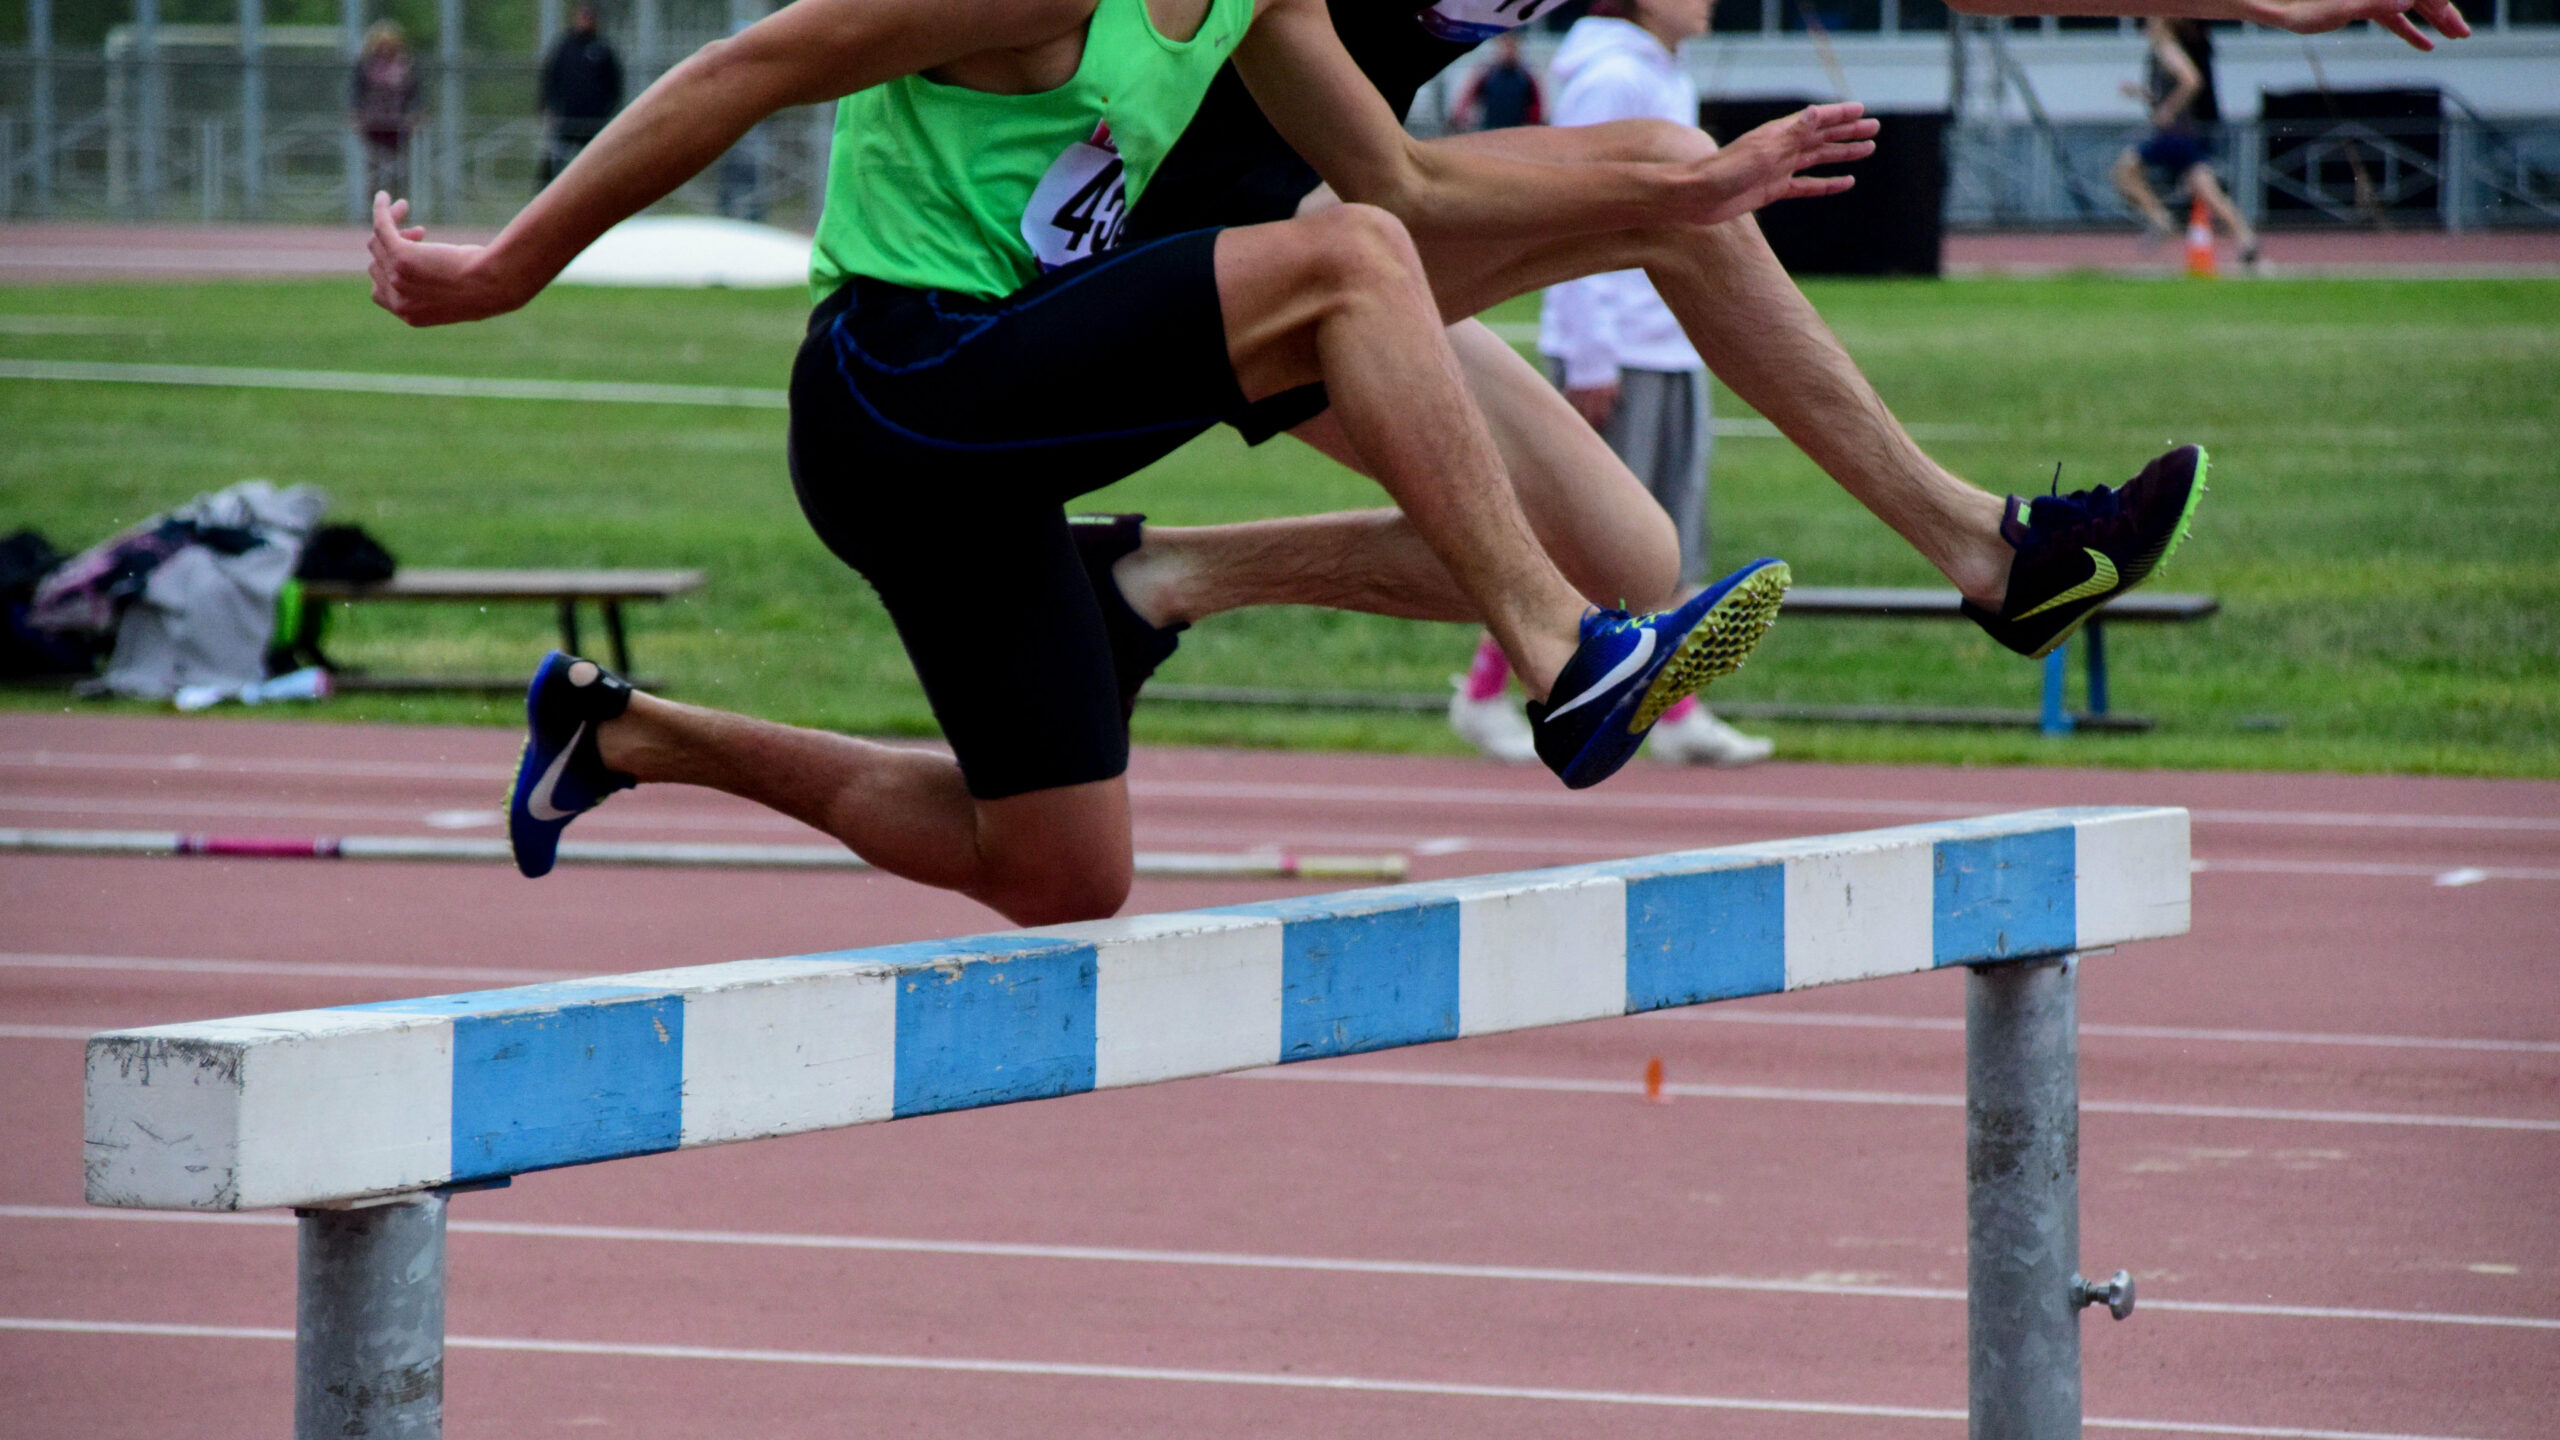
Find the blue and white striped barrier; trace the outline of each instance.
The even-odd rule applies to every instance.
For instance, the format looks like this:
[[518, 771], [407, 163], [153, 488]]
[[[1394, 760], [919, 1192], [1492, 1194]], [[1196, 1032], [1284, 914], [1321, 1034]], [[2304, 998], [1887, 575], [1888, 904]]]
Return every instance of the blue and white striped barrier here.
[[208, 1210], [324, 1205], [580, 1163], [1164, 1080], [2181, 933], [2189, 921], [2188, 815], [2174, 808], [2073, 808], [954, 939], [107, 1033], [86, 1050], [86, 1195], [97, 1205]]

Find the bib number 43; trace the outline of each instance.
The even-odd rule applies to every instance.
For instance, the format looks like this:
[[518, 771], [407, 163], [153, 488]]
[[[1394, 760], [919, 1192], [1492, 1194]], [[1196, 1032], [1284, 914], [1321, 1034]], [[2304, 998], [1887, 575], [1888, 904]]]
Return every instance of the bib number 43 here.
[[1032, 193], [1021, 221], [1021, 232], [1044, 272], [1110, 250], [1117, 245], [1127, 215], [1126, 167], [1104, 123], [1088, 139], [1069, 146], [1050, 166]]

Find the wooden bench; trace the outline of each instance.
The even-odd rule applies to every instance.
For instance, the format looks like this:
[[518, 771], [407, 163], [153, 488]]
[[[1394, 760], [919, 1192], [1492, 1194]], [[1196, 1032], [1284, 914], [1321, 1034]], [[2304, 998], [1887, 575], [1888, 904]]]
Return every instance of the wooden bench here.
[[[2150, 729], [2151, 719], [2111, 711], [2104, 638], [2106, 625], [2118, 623], [2185, 623], [2203, 619], [2219, 611], [2218, 599], [2209, 595], [2139, 591], [2102, 606], [2072, 642], [2085, 650], [2088, 708], [2075, 714], [2064, 707], [2065, 647], [2046, 657], [2041, 710], [1956, 707], [1830, 706], [1761, 702], [1714, 702], [1718, 714], [1744, 718], [1969, 725], [2035, 726], [2053, 734], [2078, 728], [2128, 730]], [[1161, 684], [1147, 688], [1145, 698], [1161, 701], [1279, 706], [1316, 709], [1377, 709], [1438, 713], [1449, 703], [1446, 694], [1313, 690]], [[1959, 594], [1932, 588], [1799, 586], [1788, 591], [1781, 614], [1961, 620]]]
[[[628, 677], [634, 674], [621, 607], [627, 601], [661, 601], [699, 588], [704, 572], [693, 569], [521, 570], [404, 568], [387, 581], [371, 584], [313, 580], [303, 582], [305, 597], [317, 601], [356, 601], [547, 602], [556, 604], [563, 650], [581, 652], [578, 603], [594, 601], [601, 610], [615, 670]], [[523, 678], [494, 679], [351, 675], [337, 678], [340, 688], [385, 690], [517, 688]]]

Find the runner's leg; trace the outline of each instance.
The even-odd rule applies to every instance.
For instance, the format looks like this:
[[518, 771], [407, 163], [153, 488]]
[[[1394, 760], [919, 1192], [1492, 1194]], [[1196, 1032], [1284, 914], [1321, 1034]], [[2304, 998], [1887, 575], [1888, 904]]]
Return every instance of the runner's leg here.
[[[1142, 548], [1120, 562], [1114, 575], [1130, 605], [1153, 624], [1190, 623], [1230, 609], [1297, 603], [1416, 619], [1470, 621], [1481, 615], [1408, 520], [1390, 509], [1204, 527], [1148, 526]], [[1525, 513], [1542, 546], [1581, 594], [1595, 604], [1642, 611], [1660, 608], [1675, 596], [1680, 554], [1677, 532], [1637, 479], [1539, 374], [1479, 321], [1449, 326], [1450, 343]], [[1290, 433], [1356, 471], [1369, 472], [1332, 409]]]
[[2256, 233], [2234, 203], [2209, 163], [2200, 162], [2188, 171], [2186, 178], [2193, 192], [2204, 199], [2209, 209], [2219, 218], [2225, 229], [2244, 252], [2254, 250], [2257, 245]]
[[2174, 221], [2160, 197], [2150, 184], [2137, 148], [2127, 147], [2117, 158], [2110, 170], [2111, 179], [2118, 193], [2143, 216], [2148, 232], [2155, 237], [2166, 237], [2175, 230]]
[[[1670, 225], [1503, 245], [1423, 239], [1419, 247], [1445, 315], [1471, 315], [1505, 298], [1582, 275], [1643, 267], [1715, 373], [1861, 502], [1904, 537], [1969, 597], [1996, 605], [2005, 585], [2012, 550], [1998, 536], [2001, 501], [1937, 465], [1911, 439], [1776, 259], [1752, 219], [1710, 227]], [[1591, 127], [1534, 127], [1454, 137], [1436, 143], [1486, 148], [1553, 163], [1676, 158], [1708, 152], [1714, 143], [1700, 131], [1641, 120]]]
[[[947, 757], [635, 694], [623, 717], [600, 727], [598, 738], [605, 764], [644, 782], [702, 785], [758, 802], [831, 835], [881, 870], [969, 895], [1022, 925], [1043, 924], [1110, 915], [1125, 901], [1131, 877], [1130, 818], [1124, 777], [991, 800], [971, 798], [957, 766]], [[1066, 855], [1089, 857], [1075, 866], [1057, 863]]]
[[1529, 692], [1541, 698], [1576, 647], [1584, 601], [1541, 548], [1503, 469], [1494, 441], [1472, 402], [1410, 242], [1398, 221], [1373, 207], [1345, 205], [1308, 218], [1221, 232], [1217, 250], [1219, 291], [1236, 378], [1247, 398], [1258, 400], [1311, 383], [1324, 383], [1343, 432], [1456, 585], [1502, 642]]

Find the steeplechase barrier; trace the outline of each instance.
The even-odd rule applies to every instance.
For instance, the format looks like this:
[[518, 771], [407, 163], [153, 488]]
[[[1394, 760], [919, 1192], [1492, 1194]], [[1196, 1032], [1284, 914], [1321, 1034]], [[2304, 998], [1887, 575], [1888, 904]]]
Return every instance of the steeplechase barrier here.
[[2085, 952], [2189, 928], [2189, 815], [2175, 808], [2071, 808], [958, 938], [105, 1033], [86, 1047], [85, 1191], [95, 1205], [213, 1211], [293, 1206], [299, 1217], [296, 1436], [433, 1438], [441, 1432], [446, 1198], [529, 1171], [1280, 1064], [1933, 969], [1966, 967], [1970, 1423], [1975, 1440], [2052, 1440], [2081, 1434], [2079, 1310], [2102, 1301], [2120, 1320], [2133, 1306], [2129, 1277], [2092, 1285], [2078, 1274], [2076, 964]]

